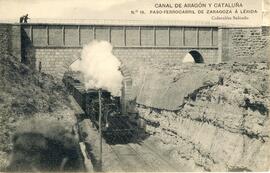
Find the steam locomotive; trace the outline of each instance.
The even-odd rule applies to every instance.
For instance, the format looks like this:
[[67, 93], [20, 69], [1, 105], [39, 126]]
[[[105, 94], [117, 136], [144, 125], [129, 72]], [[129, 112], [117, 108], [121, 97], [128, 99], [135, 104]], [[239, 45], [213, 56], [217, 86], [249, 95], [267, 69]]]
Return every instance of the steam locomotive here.
[[[106, 90], [101, 90], [101, 102], [102, 114], [101, 123], [102, 133], [104, 138], [115, 138], [133, 136], [137, 136], [139, 133], [144, 131], [144, 126], [143, 122], [139, 117], [138, 111], [136, 111], [132, 102], [126, 100], [124, 90], [123, 88], [121, 97], [113, 96]], [[80, 78], [80, 72], [66, 72], [64, 76], [63, 81], [66, 87], [70, 93], [85, 112], [84, 116], [77, 117], [82, 120], [86, 118], [90, 118], [95, 127], [99, 130], [99, 93], [98, 89], [90, 89], [86, 90]]]

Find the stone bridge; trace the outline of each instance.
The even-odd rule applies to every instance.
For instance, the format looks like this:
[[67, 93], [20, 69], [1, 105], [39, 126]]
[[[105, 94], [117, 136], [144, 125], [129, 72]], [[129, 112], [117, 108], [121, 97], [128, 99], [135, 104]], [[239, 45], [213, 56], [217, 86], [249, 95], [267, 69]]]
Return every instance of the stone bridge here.
[[140, 26], [130, 25], [126, 26], [122, 25], [98, 25], [48, 24], [22, 24], [22, 53], [23, 61], [35, 62], [37, 68], [41, 63], [42, 71], [56, 76], [61, 77], [73, 61], [79, 58], [83, 46], [93, 40], [104, 40], [109, 42], [114, 46], [113, 54], [121, 60], [131, 71], [136, 69], [137, 65], [151, 65], [166, 63], [174, 63], [179, 64], [187, 53], [191, 52], [196, 62], [214, 63], [221, 62], [221, 55], [219, 54], [218, 27], [204, 27], [164, 26]]
[[18, 24], [0, 24], [0, 34], [7, 35], [8, 39], [7, 48], [10, 52], [18, 57], [21, 57], [23, 62], [30, 64], [33, 68], [40, 69], [44, 72], [60, 78], [69, 67], [72, 62], [79, 58], [83, 46], [93, 40], [105, 40], [109, 42], [113, 45], [113, 54], [121, 60], [124, 65], [125, 71], [130, 75], [136, 75], [143, 69], [162, 66], [168, 68], [168, 67], [181, 65], [184, 57], [187, 53], [191, 54], [196, 62], [211, 63], [217, 63], [227, 61], [237, 61], [239, 58], [244, 59], [249, 57], [259, 50], [266, 46], [269, 38], [269, 28], [257, 27], [226, 27], [203, 25], [185, 25], [165, 23], [160, 24], [154, 23], [150, 24], [142, 23], [129, 23], [125, 24], [117, 23], [100, 23], [94, 24], [74, 24], [40, 23]]

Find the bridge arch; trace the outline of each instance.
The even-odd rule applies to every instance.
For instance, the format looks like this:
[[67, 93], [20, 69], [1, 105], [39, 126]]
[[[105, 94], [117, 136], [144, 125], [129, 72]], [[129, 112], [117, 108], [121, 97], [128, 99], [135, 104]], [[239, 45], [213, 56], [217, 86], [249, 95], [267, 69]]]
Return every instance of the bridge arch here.
[[190, 52], [189, 50], [189, 53], [193, 58], [196, 64], [197, 63], [204, 63], [204, 61], [203, 57], [199, 51], [195, 50], [191, 50]]
[[184, 57], [182, 61], [184, 63], [204, 63], [204, 60], [200, 52], [196, 50], [192, 50], [188, 52]]

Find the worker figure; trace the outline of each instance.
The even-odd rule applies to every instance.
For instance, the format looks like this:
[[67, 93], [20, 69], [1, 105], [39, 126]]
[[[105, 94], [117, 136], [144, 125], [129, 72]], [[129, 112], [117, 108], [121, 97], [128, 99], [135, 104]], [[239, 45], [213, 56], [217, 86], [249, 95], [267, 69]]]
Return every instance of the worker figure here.
[[25, 15], [20, 17], [20, 18], [19, 22], [22, 23], [27, 23], [28, 19], [30, 19], [28, 16], [28, 14]]
[[27, 23], [28, 19], [31, 19], [27, 16], [29, 15], [27, 13], [24, 18], [24, 21], [22, 22]]

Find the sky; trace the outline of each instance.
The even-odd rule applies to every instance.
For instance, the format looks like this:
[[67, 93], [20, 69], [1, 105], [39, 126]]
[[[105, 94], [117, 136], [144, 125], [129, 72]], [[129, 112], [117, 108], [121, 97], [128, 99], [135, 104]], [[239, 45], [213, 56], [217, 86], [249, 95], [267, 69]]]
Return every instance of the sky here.
[[[268, 16], [267, 21], [265, 17], [263, 23], [269, 23], [270, 14], [266, 11], [270, 11], [270, 0], [237, 0], [239, 1], [231, 0], [158, 0], [0, 0], [0, 20], [4, 20], [17, 21], [21, 15], [28, 13], [32, 21], [42, 21], [42, 19], [67, 19], [71, 20], [80, 19], [114, 19], [137, 20], [168, 20], [205, 21], [209, 20], [209, 16], [200, 15], [200, 17], [194, 17], [194, 15], [154, 15], [148, 14], [142, 15], [138, 14], [136, 10], [140, 11], [143, 10], [149, 12], [149, 10], [163, 10], [169, 8], [156, 8], [153, 6], [157, 3], [177, 3], [203, 2], [207, 3], [208, 2], [244, 2], [245, 9], [251, 9], [256, 8], [261, 9], [263, 8], [265, 16]], [[257, 22], [261, 24], [262, 14], [252, 15], [248, 14], [251, 21], [235, 21], [243, 24], [246, 22], [248, 24], [252, 23]], [[131, 11], [135, 11], [135, 14], [131, 14]]]

